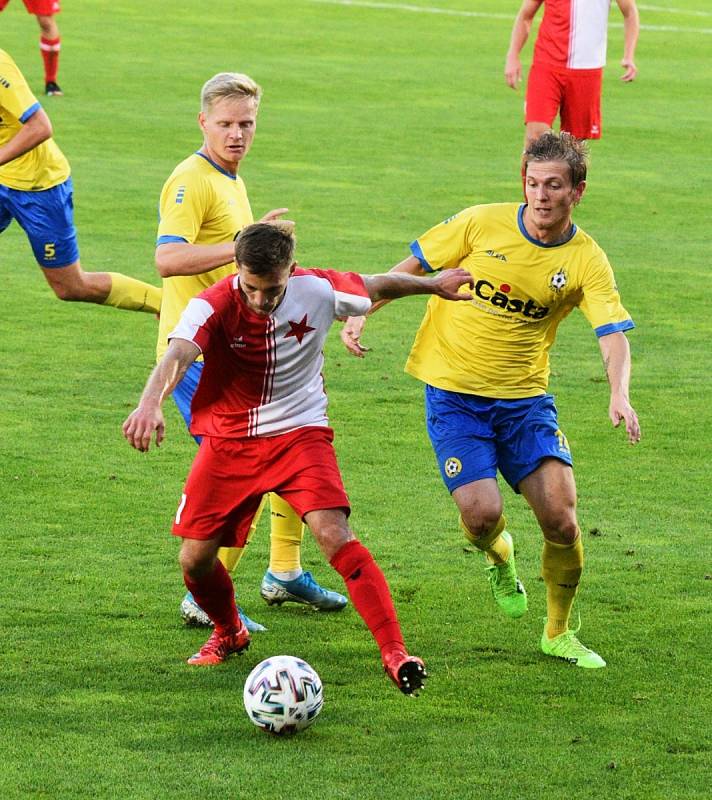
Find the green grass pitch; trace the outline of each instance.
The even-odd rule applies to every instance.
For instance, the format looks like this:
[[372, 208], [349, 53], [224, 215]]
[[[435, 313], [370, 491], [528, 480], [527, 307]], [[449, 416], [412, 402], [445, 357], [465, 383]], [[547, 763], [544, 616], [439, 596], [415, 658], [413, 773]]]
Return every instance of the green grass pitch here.
[[[328, 345], [326, 372], [339, 457], [354, 508], [353, 525], [388, 574], [408, 642], [427, 662], [431, 678], [421, 698], [405, 698], [383, 677], [374, 644], [353, 609], [331, 616], [264, 606], [257, 593], [269, 543], [263, 527], [238, 573], [238, 593], [248, 613], [268, 626], [247, 654], [213, 670], [188, 669], [183, 660], [201, 644], [205, 634], [184, 629], [176, 612], [183, 590], [169, 526], [194, 449], [170, 403], [166, 445], [147, 456], [131, 451], [119, 432], [152, 366], [156, 328], [153, 317], [54, 300], [16, 224], [0, 236], [1, 297], [0, 422], [0, 709], [2, 798], [171, 798], [378, 799], [703, 798], [710, 787], [710, 472], [712, 340], [709, 257], [709, 102], [712, 11], [707, 0], [669, 0], [673, 6], [640, 4], [643, 25], [635, 84], [618, 82], [623, 29], [614, 3], [604, 90], [604, 139], [593, 144], [589, 187], [575, 220], [606, 249], [637, 329], [630, 334], [634, 363], [632, 398], [641, 419], [644, 441], [632, 449], [607, 421], [607, 389], [595, 339], [580, 313], [563, 323], [553, 357], [552, 387], [575, 458], [587, 565], [579, 601], [583, 640], [607, 658], [608, 668], [592, 673], [546, 659], [538, 650], [545, 595], [538, 577], [541, 536], [523, 501], [507, 490], [504, 497], [531, 609], [518, 623], [495, 616], [479, 558], [465, 547], [424, 433], [421, 387], [401, 371], [425, 302], [415, 298], [387, 308], [369, 322], [365, 363], [345, 354], [334, 331]], [[73, 170], [82, 265], [157, 281], [153, 261], [159, 189], [174, 165], [201, 143], [195, 120], [200, 85], [217, 70], [246, 70], [265, 87], [255, 145], [242, 170], [256, 214], [284, 205], [298, 223], [300, 263], [378, 273], [402, 259], [412, 238], [468, 204], [518, 198], [523, 96], [505, 87], [502, 65], [518, 0], [420, 0], [348, 3], [326, 0], [191, 3], [67, 0], [59, 18], [63, 39], [60, 78], [66, 97], [43, 99]], [[251, 726], [242, 709], [242, 681], [258, 660], [280, 652], [304, 657], [325, 682], [325, 709], [313, 728], [293, 739], [270, 738]], [[43, 88], [36, 23], [16, 1], [0, 17], [0, 46], [15, 56], [37, 93]], [[303, 561], [328, 586], [341, 586], [310, 540]]]

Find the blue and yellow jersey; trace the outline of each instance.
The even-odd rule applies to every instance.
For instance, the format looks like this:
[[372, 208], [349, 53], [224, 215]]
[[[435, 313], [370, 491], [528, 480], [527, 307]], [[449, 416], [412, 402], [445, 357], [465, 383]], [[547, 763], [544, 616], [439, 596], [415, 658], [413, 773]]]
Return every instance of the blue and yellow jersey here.
[[549, 374], [549, 354], [559, 324], [575, 307], [579, 307], [599, 336], [635, 327], [620, 301], [612, 270], [604, 252], [587, 234], [574, 226], [567, 242], [549, 246], [530, 237], [523, 223], [524, 206], [512, 203], [474, 206], [437, 225], [411, 244], [411, 250], [427, 271], [460, 267], [469, 271], [475, 280], [472, 302], [451, 302], [432, 296], [406, 364], [406, 372], [437, 388], [501, 399], [529, 398], [546, 392]]
[[[0, 166], [0, 184], [10, 188], [25, 191], [38, 191], [51, 188], [67, 180], [70, 174], [68, 161], [51, 137], [16, 159]], [[24, 77], [9, 54], [0, 49], [0, 146], [6, 144], [21, 131], [24, 123], [42, 107], [30, 90]]]
[[[208, 245], [232, 241], [236, 233], [254, 221], [243, 180], [225, 171], [201, 153], [194, 153], [178, 165], [164, 185], [160, 199], [160, 216], [157, 245], [173, 242]], [[183, 311], [191, 299], [226, 276], [236, 271], [232, 262], [199, 275], [163, 278], [163, 291], [157, 347], [157, 359], [161, 358], [167, 347], [167, 336], [176, 326]]]

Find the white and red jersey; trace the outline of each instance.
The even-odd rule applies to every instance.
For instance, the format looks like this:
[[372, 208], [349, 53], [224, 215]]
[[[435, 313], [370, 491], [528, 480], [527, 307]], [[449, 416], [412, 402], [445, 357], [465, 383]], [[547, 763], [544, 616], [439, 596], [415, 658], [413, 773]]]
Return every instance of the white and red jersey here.
[[544, 14], [537, 37], [534, 49], [534, 62], [562, 68], [577, 69], [595, 69], [605, 66], [606, 58], [608, 21], [611, 0], [544, 0]]
[[169, 338], [187, 339], [197, 345], [206, 358], [199, 385], [192, 402], [191, 433], [196, 436], [235, 438], [279, 435], [302, 427], [328, 425], [327, 402], [322, 375], [323, 360], [322, 348], [330, 327], [336, 317], [364, 315], [372, 305], [363, 278], [358, 274], [326, 270], [297, 268], [289, 279], [285, 294], [275, 311], [265, 317], [252, 311], [241, 296], [238, 275], [226, 277], [190, 301]]

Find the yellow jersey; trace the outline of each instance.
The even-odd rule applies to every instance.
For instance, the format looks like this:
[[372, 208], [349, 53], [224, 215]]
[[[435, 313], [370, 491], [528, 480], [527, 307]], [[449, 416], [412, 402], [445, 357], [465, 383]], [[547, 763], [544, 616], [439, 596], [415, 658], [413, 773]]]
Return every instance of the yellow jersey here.
[[[178, 165], [165, 183], [160, 196], [160, 216], [157, 245], [173, 242], [208, 245], [232, 241], [237, 232], [254, 221], [244, 184], [239, 176], [231, 175], [201, 153], [194, 153]], [[156, 358], [160, 360], [166, 349], [168, 335], [176, 326], [183, 311], [191, 299], [226, 276], [235, 273], [234, 261], [202, 274], [164, 278]]]
[[551, 246], [530, 237], [523, 223], [524, 205], [510, 203], [473, 206], [437, 225], [411, 244], [411, 250], [427, 271], [460, 267], [469, 271], [474, 280], [473, 301], [450, 302], [434, 296], [430, 299], [405, 368], [409, 374], [437, 388], [500, 399], [519, 399], [546, 393], [549, 376], [549, 354], [559, 323], [576, 307], [580, 308], [599, 337], [635, 327], [620, 300], [613, 273], [605, 254], [592, 238], [574, 225], [567, 241]]
[[[51, 188], [67, 180], [70, 174], [70, 168], [67, 159], [51, 137], [26, 153], [0, 166], [0, 184], [20, 191], [39, 191]], [[0, 146], [6, 144], [20, 132], [24, 123], [42, 107], [31, 91], [24, 77], [15, 63], [8, 53], [0, 49]]]

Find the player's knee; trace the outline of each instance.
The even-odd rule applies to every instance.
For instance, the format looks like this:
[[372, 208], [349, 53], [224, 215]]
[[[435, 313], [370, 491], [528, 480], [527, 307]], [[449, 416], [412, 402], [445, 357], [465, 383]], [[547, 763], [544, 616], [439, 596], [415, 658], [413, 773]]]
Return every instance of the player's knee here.
[[182, 572], [188, 577], [193, 580], [199, 579], [212, 571], [215, 561], [215, 556], [211, 553], [206, 553], [194, 548], [186, 547], [182, 547], [179, 556], [179, 562]]
[[542, 521], [542, 527], [546, 539], [557, 544], [570, 545], [574, 543], [580, 534], [579, 527], [575, 516], [567, 511], [563, 511], [557, 514], [551, 514], [547, 519]]
[[462, 521], [465, 528], [471, 535], [471, 540], [483, 539], [489, 536], [496, 528], [500, 520], [502, 513], [502, 507], [500, 503], [498, 506], [471, 508], [461, 509], [461, 515]]
[[354, 537], [348, 526], [345, 518], [342, 520], [336, 520], [320, 525], [312, 527], [313, 534], [321, 550], [329, 561], [347, 542], [352, 540]]
[[80, 302], [86, 299], [86, 293], [81, 285], [59, 283], [51, 285], [56, 297], [60, 300], [71, 302]]

